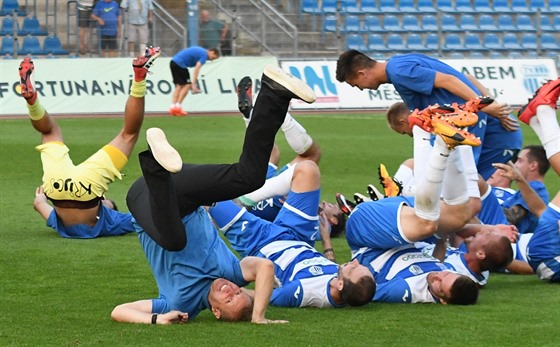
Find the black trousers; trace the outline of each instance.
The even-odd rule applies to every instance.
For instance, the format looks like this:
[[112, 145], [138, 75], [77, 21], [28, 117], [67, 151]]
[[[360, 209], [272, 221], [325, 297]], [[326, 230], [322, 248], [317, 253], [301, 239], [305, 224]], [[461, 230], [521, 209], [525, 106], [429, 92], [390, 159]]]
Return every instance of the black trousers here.
[[251, 121], [247, 127], [242, 152], [237, 164], [183, 164], [182, 170], [173, 175], [160, 166], [148, 150], [138, 154], [143, 175], [129, 189], [126, 200], [130, 212], [151, 238], [168, 251], [180, 251], [186, 246], [187, 240], [185, 229], [181, 219], [201, 206], [209, 205], [215, 202], [233, 199], [260, 188], [265, 182], [269, 158], [273, 147], [275, 136], [283, 122], [291, 99], [277, 95], [264, 83], [255, 102]]

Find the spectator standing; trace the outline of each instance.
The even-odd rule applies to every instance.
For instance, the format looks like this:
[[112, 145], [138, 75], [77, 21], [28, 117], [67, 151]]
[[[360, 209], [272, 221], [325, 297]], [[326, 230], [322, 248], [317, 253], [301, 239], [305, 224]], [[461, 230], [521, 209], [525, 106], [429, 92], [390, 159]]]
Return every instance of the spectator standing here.
[[79, 54], [87, 54], [90, 49], [90, 29], [92, 20], [91, 19], [92, 10], [94, 5], [95, 0], [77, 0], [78, 16], [79, 40]]
[[128, 45], [128, 51], [130, 56], [135, 56], [136, 52], [144, 50], [149, 40], [149, 23], [153, 22], [154, 16], [153, 10], [154, 8], [152, 0], [122, 0], [120, 6], [124, 13], [124, 11], [128, 10], [126, 17], [126, 30]]
[[201, 47], [208, 49], [215, 48], [220, 50], [222, 42], [224, 43], [229, 29], [228, 25], [227, 25], [220, 21], [212, 19], [208, 11], [204, 9], [201, 13], [199, 27], [199, 42]]
[[121, 33], [121, 28], [122, 18], [118, 3], [112, 0], [104, 0], [97, 3], [93, 9], [93, 12], [91, 18], [97, 22], [99, 26], [101, 41], [101, 48], [103, 57], [117, 57], [117, 40]]

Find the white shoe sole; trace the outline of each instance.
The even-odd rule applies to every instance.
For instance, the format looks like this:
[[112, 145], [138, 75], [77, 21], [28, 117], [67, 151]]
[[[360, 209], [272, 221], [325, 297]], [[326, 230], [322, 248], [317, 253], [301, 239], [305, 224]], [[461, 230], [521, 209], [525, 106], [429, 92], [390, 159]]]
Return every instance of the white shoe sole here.
[[174, 173], [181, 171], [183, 163], [180, 154], [169, 144], [163, 131], [158, 128], [149, 128], [146, 133], [147, 135], [147, 141], [154, 157], [159, 164], [169, 172]]
[[381, 193], [374, 185], [370, 184], [369, 186], [368, 184], [367, 190], [371, 200], [375, 200], [376, 199], [371, 199], [371, 196], [377, 196], [378, 199], [376, 200], [380, 200], [384, 198], [384, 194]]
[[291, 75], [282, 69], [273, 65], [267, 65], [264, 70], [264, 74], [268, 77], [284, 87], [296, 95], [302, 100], [308, 103], [312, 103], [316, 101], [316, 96], [313, 90], [305, 83], [299, 79]]

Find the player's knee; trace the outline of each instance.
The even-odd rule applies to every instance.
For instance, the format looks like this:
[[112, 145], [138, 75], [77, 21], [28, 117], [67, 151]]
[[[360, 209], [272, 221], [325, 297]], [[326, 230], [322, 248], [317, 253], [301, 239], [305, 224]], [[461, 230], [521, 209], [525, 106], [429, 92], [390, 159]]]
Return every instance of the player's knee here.
[[307, 178], [307, 179], [320, 177], [320, 173], [319, 169], [317, 165], [314, 161], [308, 160], [303, 160], [305, 161], [298, 162], [297, 165], [294, 170], [294, 177], [299, 176], [303, 176]]

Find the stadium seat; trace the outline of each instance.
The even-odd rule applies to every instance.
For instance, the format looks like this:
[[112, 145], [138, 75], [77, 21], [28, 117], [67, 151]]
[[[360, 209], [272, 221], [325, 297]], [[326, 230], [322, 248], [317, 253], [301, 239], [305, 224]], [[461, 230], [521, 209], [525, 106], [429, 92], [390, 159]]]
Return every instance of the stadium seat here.
[[322, 0], [322, 13], [325, 14], [331, 14], [336, 13], [337, 9], [337, 1], [339, 0]]
[[364, 52], [367, 51], [367, 47], [364, 44], [363, 38], [361, 34], [349, 34], [347, 35], [346, 36], [346, 45], [347, 49], [353, 49]]
[[512, 51], [508, 53], [508, 58], [513, 59], [521, 59], [525, 58], [521, 52], [516, 51]]
[[69, 51], [62, 48], [62, 45], [60, 39], [56, 36], [47, 36], [44, 40], [43, 44], [43, 48], [44, 54], [61, 55], [68, 55]]
[[456, 0], [455, 3], [455, 8], [454, 8], [457, 13], [462, 13], [460, 14], [467, 13], [471, 13], [475, 12], [470, 0]]
[[474, 0], [474, 6], [473, 6], [476, 13], [487, 14], [494, 13], [494, 10], [490, 7], [489, 2], [488, 0]]
[[527, 58], [539, 58], [539, 56], [538, 52], [534, 51], [527, 51], [529, 52], [525, 52], [524, 56]]
[[417, 12], [417, 8], [415, 7], [414, 0], [399, 0], [399, 2], [398, 9], [400, 13], [405, 13], [403, 14], [411, 13], [415, 13]]
[[361, 3], [361, 11], [366, 14], [370, 14], [374, 13], [378, 14], [380, 12], [378, 6], [377, 8], [376, 0], [362, 0]]
[[[546, 5], [544, 0], [529, 0], [529, 2], [528, 6], [531, 12], [535, 12], [538, 10], [542, 10], [540, 11], [546, 12], [548, 9]], [[555, 0], [557, 1], [559, 0]]]
[[540, 29], [543, 31], [554, 31], [556, 30], [553, 25], [549, 17], [547, 16], [542, 16], [541, 15], [539, 25], [540, 23]]
[[465, 57], [463, 53], [454, 51], [456, 52], [451, 52], [447, 54], [447, 58], [454, 59], [464, 59]]
[[372, 34], [368, 35], [368, 50], [371, 52], [385, 52], [389, 51], [389, 50], [385, 43], [382, 35], [380, 34]]
[[523, 14], [517, 15], [516, 26], [519, 31], [525, 32], [530, 31], [528, 32], [536, 31], [536, 28], [532, 21], [532, 20], [529, 15]]
[[459, 27], [464, 31], [479, 31], [479, 28], [477, 24], [473, 15], [466, 14], [461, 16], [460, 17], [460, 22]]
[[495, 18], [491, 15], [484, 14], [479, 16], [479, 27], [481, 31], [486, 32], [498, 31], [498, 29], [495, 23], [494, 19]]
[[28, 35], [23, 38], [23, 39], [21, 50], [22, 55], [23, 54], [34, 55], [39, 55], [44, 54], [44, 52], [40, 44], [39, 39], [35, 36]]
[[491, 51], [502, 50], [503, 50], [503, 47], [497, 34], [493, 33], [486, 33], [483, 38], [483, 44], [485, 48]]
[[0, 49], [0, 55], [5, 56], [5, 55], [9, 55], [11, 56], [16, 54], [19, 50], [19, 48], [17, 44], [17, 41], [15, 41], [13, 36], [4, 36], [2, 39], [2, 43]]
[[422, 29], [419, 24], [417, 16], [411, 15], [404, 15], [403, 18], [403, 24], [402, 26], [405, 31], [410, 32], [418, 32], [422, 31]]
[[431, 51], [438, 51], [440, 38], [438, 34], [433, 33], [427, 35], [425, 41], [425, 47]]
[[322, 29], [323, 27], [323, 32], [336, 32], [337, 30], [337, 17], [332, 15], [328, 15], [324, 17], [323, 18], [323, 24]]
[[18, 22], [14, 21], [12, 17], [5, 17], [2, 19], [2, 23], [0, 31], [0, 35], [4, 36], [5, 35], [15, 36], [18, 30]]
[[541, 47], [543, 50], [550, 51], [556, 51], [560, 50], [560, 45], [555, 37], [555, 35], [551, 33], [543, 33], [541, 37]]
[[344, 32], [357, 33], [362, 31], [360, 20], [358, 16], [352, 15], [348, 15], [344, 18], [344, 22], [340, 30]]
[[402, 36], [399, 34], [389, 34], [387, 37], [387, 47], [392, 51], [403, 52], [407, 51], [407, 49], [403, 42]]
[[18, 31], [18, 35], [21, 36], [29, 35], [38, 36], [45, 36], [49, 33], [42, 29], [38, 19], [36, 18], [38, 17], [26, 17], [28, 18], [24, 18], [23, 23], [21, 30]]
[[433, 31], [438, 31], [438, 27], [437, 18], [433, 15], [423, 15], [421, 21], [421, 27], [424, 31], [428, 32]]
[[485, 56], [482, 52], [478, 51], [472, 51], [470, 52], [469, 53], [469, 58], [478, 59], [484, 59], [485, 57]]
[[437, 0], [436, 5], [437, 9], [444, 12], [454, 12], [455, 9], [451, 0]]
[[505, 50], [518, 50], [522, 49], [516, 34], [510, 33], [505, 33], [503, 36], [502, 40], [502, 44]]
[[524, 49], [531, 50], [535, 50], [535, 52], [538, 48], [537, 36], [533, 33], [523, 33], [521, 37], [521, 45]]
[[549, 0], [548, 12], [551, 13], [556, 14], [560, 13], [560, 1], [558, 0]]
[[321, 13], [321, 9], [320, 7], [319, 0], [302, 0], [300, 4], [301, 12], [311, 14], [317, 14]]
[[374, 32], [379, 32], [383, 31], [383, 29], [377, 16], [373, 15], [366, 15], [364, 21], [364, 26], [363, 26], [365, 31]]
[[464, 45], [466, 50], [473, 51], [482, 51], [486, 49], [481, 43], [479, 36], [476, 34], [470, 33], [466, 33], [464, 39]]
[[554, 28], [558, 31], [560, 31], [560, 15], [556, 15], [555, 17], [554, 15], [553, 22]]
[[399, 8], [396, 6], [396, 2], [393, 0], [379, 0], [379, 8], [380, 12], [387, 14], [389, 13], [394, 14], [399, 14], [400, 12]]
[[433, 1], [431, 0], [417, 0], [417, 6], [418, 12], [425, 14], [434, 14], [438, 11], [436, 10], [438, 9], [434, 8]]
[[447, 34], [444, 41], [444, 47], [443, 45], [444, 50], [449, 51], [460, 51], [464, 50], [464, 46], [461, 40], [461, 37], [457, 34]]
[[349, 14], [353, 14], [357, 15], [362, 13], [357, 3], [357, 1], [349, 0], [342, 0], [341, 5], [341, 9], [343, 13]]
[[384, 18], [383, 23], [383, 27], [386, 31], [391, 32], [396, 32], [403, 31], [403, 29], [400, 24], [398, 17], [394, 15], [385, 15]]
[[498, 14], [501, 13], [511, 13], [512, 11], [508, 3], [508, 0], [494, 0], [493, 2], [493, 6], [494, 12]]
[[454, 15], [446, 14], [441, 16], [441, 27], [442, 31], [447, 32], [454, 32], [461, 31], [457, 24], [457, 20], [456, 20]]
[[503, 54], [501, 52], [497, 51], [491, 51], [488, 56], [489, 58], [496, 59], [500, 59], [504, 58]]
[[502, 14], [498, 16], [497, 23], [498, 29], [503, 32], [506, 32], [517, 31], [516, 27], [515, 26], [511, 15], [507, 14]]
[[410, 51], [415, 52], [424, 52], [430, 50], [423, 42], [422, 37], [420, 34], [408, 34], [406, 40], [406, 46]]
[[518, 14], [527, 13], [531, 13], [531, 11], [527, 4], [526, 0], [512, 0], [511, 4], [511, 8], [513, 12]]
[[12, 15], [14, 11], [17, 11], [17, 15], [20, 16], [26, 16], [27, 14], [25, 10], [21, 9], [19, 5], [18, 0], [2, 0], [2, 4], [0, 7], [0, 16], [7, 16]]

